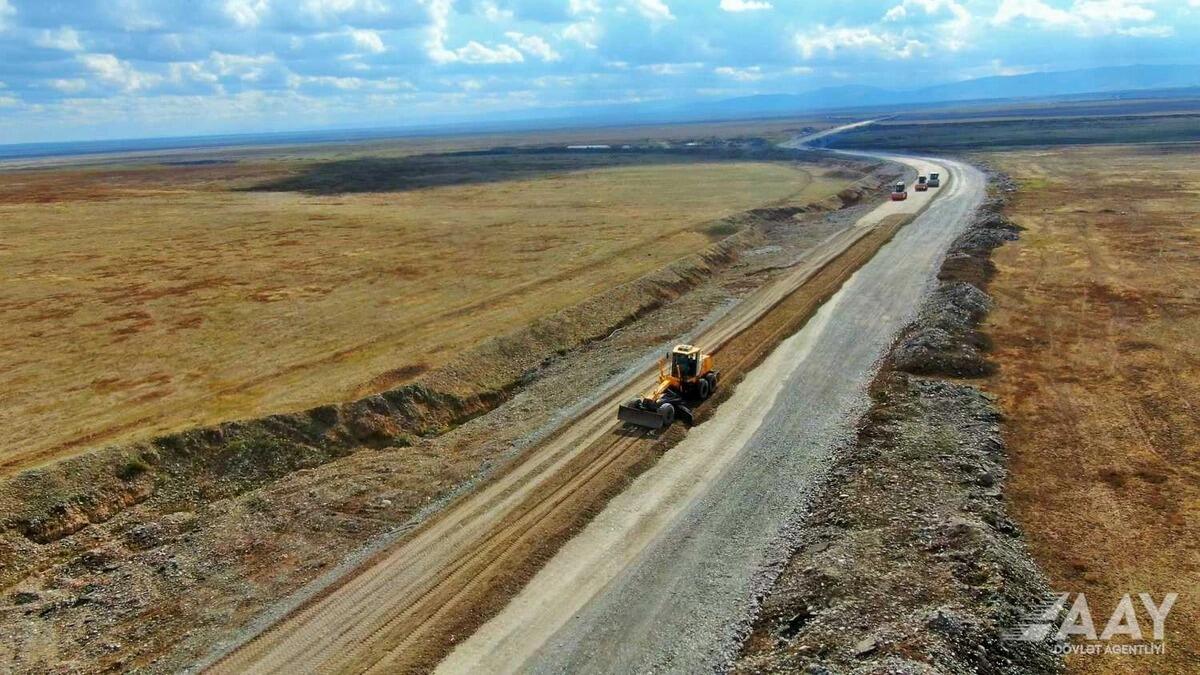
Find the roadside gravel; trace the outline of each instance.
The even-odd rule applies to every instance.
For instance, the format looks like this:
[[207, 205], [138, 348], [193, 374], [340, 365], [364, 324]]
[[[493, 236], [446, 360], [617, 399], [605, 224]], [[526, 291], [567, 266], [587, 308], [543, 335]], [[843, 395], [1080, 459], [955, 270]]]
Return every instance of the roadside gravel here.
[[734, 670], [738, 672], [973, 673], [1001, 674], [1058, 673], [1063, 667], [1052, 642], [1013, 640], [1030, 609], [1040, 606], [1050, 592], [1044, 577], [1028, 553], [1018, 526], [1008, 515], [1002, 490], [1007, 472], [999, 409], [990, 397], [966, 383], [946, 380], [990, 372], [985, 341], [976, 329], [992, 303], [985, 290], [993, 270], [989, 257], [993, 248], [1016, 236], [1016, 229], [999, 216], [1000, 197], [987, 200], [970, 229], [956, 240], [939, 274], [940, 284], [896, 345], [871, 390], [873, 404], [854, 442], [836, 454], [832, 469], [794, 525], [796, 550], [771, 590]]

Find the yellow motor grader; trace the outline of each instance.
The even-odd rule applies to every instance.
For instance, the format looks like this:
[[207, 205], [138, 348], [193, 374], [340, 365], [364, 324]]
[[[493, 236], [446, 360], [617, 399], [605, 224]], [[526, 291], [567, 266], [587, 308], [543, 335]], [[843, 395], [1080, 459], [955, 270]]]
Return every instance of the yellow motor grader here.
[[690, 425], [693, 421], [692, 405], [708, 398], [716, 388], [719, 378], [719, 371], [713, 369], [713, 357], [709, 354], [701, 354], [699, 348], [689, 344], [681, 344], [676, 346], [659, 365], [659, 380], [656, 386], [641, 396], [619, 406], [618, 419], [625, 423], [652, 429], [668, 427], [676, 419], [680, 419]]

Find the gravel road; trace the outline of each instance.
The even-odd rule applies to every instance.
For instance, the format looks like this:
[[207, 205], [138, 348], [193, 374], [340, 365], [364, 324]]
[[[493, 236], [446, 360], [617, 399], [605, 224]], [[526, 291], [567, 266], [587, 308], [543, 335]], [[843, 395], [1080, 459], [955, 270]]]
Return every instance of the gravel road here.
[[[752, 371], [708, 423], [699, 426], [557, 553], [526, 589], [445, 661], [446, 670], [643, 670], [659, 664], [679, 671], [723, 663], [749, 611], [745, 601], [768, 577], [751, 574], [767, 561], [782, 557], [780, 530], [826, 454], [852, 426], [875, 360], [912, 311], [943, 251], [982, 194], [982, 178], [964, 166], [940, 192], [914, 193], [907, 202], [886, 202], [818, 245], [795, 267], [750, 295], [696, 339], [712, 348], [726, 343], [877, 229], [872, 226], [928, 211], [902, 230], [797, 333]], [[598, 394], [595, 404], [491, 483], [468, 495], [408, 539], [383, 551], [263, 632], [211, 655], [201, 666], [217, 672], [394, 672], [438, 656], [473, 628], [472, 617], [500, 598], [506, 603], [521, 571], [539, 561], [540, 543], [568, 536], [578, 509], [605, 502], [597, 491], [623, 487], [623, 462], [635, 462], [650, 441], [618, 432], [611, 409], [649, 383], [650, 373]], [[939, 160], [900, 158], [921, 172], [947, 169]]]
[[787, 528], [835, 448], [851, 439], [858, 419], [868, 404], [866, 389], [882, 355], [928, 291], [946, 249], [984, 198], [985, 179], [976, 169], [956, 162], [889, 156], [925, 172], [939, 163], [952, 178], [932, 205], [907, 226], [843, 287], [801, 331], [786, 341], [744, 381], [710, 421], [698, 427], [618, 497], [552, 559], [501, 613], [464, 642], [441, 664], [441, 671], [626, 672], [723, 670], [732, 660], [754, 610], [754, 599], [766, 589], [787, 553]]

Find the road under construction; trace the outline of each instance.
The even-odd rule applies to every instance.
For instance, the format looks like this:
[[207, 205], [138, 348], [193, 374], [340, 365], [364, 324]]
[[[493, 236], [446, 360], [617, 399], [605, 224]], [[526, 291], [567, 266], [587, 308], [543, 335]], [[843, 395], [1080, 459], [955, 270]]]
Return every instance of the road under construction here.
[[[945, 252], [984, 197], [984, 176], [971, 166], [943, 159], [873, 155], [906, 165], [921, 175], [941, 173], [942, 187], [884, 203], [816, 247], [785, 274], [755, 292], [689, 340], [712, 352], [721, 372], [723, 394], [698, 408], [696, 426], [685, 433], [678, 423], [664, 432], [624, 427], [613, 418], [617, 406], [654, 385], [657, 368], [597, 393], [593, 405], [495, 476], [344, 577], [320, 589], [258, 633], [212, 656], [202, 667], [215, 672], [275, 672], [536, 671], [540, 672], [686, 670], [719, 668], [730, 661], [771, 569], [786, 552], [787, 526], [807, 489], [818, 478], [832, 453], [848, 438], [867, 403], [866, 389], [881, 355], [915, 312]], [[631, 483], [627, 478], [638, 465], [650, 465]]]

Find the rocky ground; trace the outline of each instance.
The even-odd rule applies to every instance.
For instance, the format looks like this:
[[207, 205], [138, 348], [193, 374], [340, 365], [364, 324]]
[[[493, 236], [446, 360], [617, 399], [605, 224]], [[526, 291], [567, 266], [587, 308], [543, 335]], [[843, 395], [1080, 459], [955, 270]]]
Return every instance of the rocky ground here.
[[741, 672], [972, 673], [1055, 673], [1063, 667], [1051, 644], [1004, 639], [1050, 590], [1028, 553], [1020, 531], [1008, 514], [1003, 491], [1006, 461], [999, 411], [991, 398], [964, 379], [990, 373], [987, 338], [975, 330], [991, 305], [986, 286], [994, 271], [989, 259], [992, 249], [1018, 234], [999, 212], [1012, 183], [994, 176], [990, 197], [981, 209], [973, 226], [954, 243], [939, 276], [940, 282], [915, 321], [901, 336], [872, 387], [873, 404], [853, 445], [842, 450], [826, 482], [795, 526], [797, 549], [780, 573], [745, 644], [736, 669]]
[[[700, 256], [514, 334], [492, 341], [465, 360], [394, 391], [360, 401], [174, 435], [134, 447], [115, 448], [20, 475], [0, 485], [0, 580], [5, 590], [0, 602], [0, 666], [16, 672], [94, 672], [140, 668], [153, 672], [178, 672], [255, 621], [270, 620], [266, 610], [285, 597], [302, 600], [304, 591], [400, 537], [428, 515], [514, 457], [584, 403], [587, 393], [731, 306], [817, 242], [849, 224], [884, 194], [875, 190], [895, 179], [891, 168], [874, 167], [869, 200], [856, 190], [808, 209], [750, 211], [727, 225], [742, 232]], [[503, 366], [480, 373], [469, 364], [491, 363]]]

